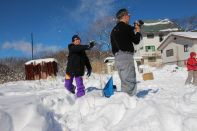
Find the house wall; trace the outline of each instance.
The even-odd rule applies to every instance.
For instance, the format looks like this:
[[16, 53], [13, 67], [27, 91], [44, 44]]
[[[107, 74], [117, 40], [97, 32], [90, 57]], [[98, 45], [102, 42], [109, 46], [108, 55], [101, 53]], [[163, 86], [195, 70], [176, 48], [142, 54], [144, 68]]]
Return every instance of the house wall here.
[[148, 46], [153, 45], [155, 46], [155, 50], [161, 43], [160, 41], [159, 43], [159, 36], [154, 36], [154, 38], [150, 38], [144, 37], [143, 38], [140, 42], [139, 45], [136, 46], [137, 52], [140, 56], [141, 55], [148, 53], [152, 53], [150, 52], [146, 52], [146, 48], [144, 47]]
[[160, 56], [158, 59], [157, 57], [155, 62], [151, 62], [147, 59], [149, 58], [144, 58], [144, 64], [146, 65], [155, 66], [153, 67], [158, 67], [162, 65], [162, 60]]
[[[162, 43], [159, 40], [160, 37], [158, 35], [154, 35], [154, 38], [147, 38], [147, 36], [144, 36], [139, 45], [136, 46], [136, 51], [137, 49], [136, 56], [142, 56], [144, 61], [144, 64], [147, 64], [153, 66], [160, 66], [162, 64], [161, 53], [161, 52], [157, 50], [158, 46]], [[155, 51], [150, 51], [146, 52], [146, 46], [152, 46], [150, 45], [155, 46]], [[154, 57], [156, 58], [155, 62], [150, 62], [148, 58], [150, 57]], [[167, 37], [165, 36], [167, 35], [163, 36], [163, 40]]]
[[[149, 53], [147, 52], [146, 52], [146, 48], [145, 47], [147, 46], [154, 45], [156, 50], [157, 48], [161, 43], [160, 41], [159, 43], [159, 36], [154, 36], [154, 38], [150, 38], [144, 37], [142, 41], [143, 45], [143, 50], [141, 51], [142, 55], [144, 53]], [[151, 52], [150, 51], [150, 53], [151, 53]]]
[[[179, 66], [183, 66], [185, 61], [186, 60], [187, 60], [189, 56], [191, 51], [193, 51], [197, 50], [197, 41], [195, 40], [190, 39], [176, 36], [176, 39], [174, 39], [174, 36], [171, 36], [168, 41], [165, 41], [170, 43], [163, 49], [162, 58], [164, 64], [170, 64], [170, 63], [174, 64], [178, 64]], [[172, 49], [173, 49], [173, 56], [171, 56], [167, 57], [166, 51]], [[186, 52], [184, 52], [184, 45], [188, 45], [188, 51]]]
[[193, 47], [193, 52], [194, 50], [197, 54], [197, 40], [193, 40], [193, 44], [194, 42]]

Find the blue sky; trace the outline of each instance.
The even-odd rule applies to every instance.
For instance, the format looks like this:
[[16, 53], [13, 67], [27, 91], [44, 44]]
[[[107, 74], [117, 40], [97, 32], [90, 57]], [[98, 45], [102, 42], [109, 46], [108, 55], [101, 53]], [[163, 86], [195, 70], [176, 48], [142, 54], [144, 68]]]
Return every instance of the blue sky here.
[[72, 35], [78, 33], [82, 35], [87, 31], [92, 23], [107, 16], [114, 16], [118, 9], [123, 8], [127, 8], [131, 13], [131, 23], [137, 19], [161, 19], [168, 18], [172, 19], [177, 18], [181, 18], [197, 14], [197, 8], [196, 10], [197, 0], [164, 0], [160, 1], [156, 0], [0, 0], [0, 58], [8, 57], [12, 56], [17, 57], [23, 57], [21, 56], [31, 57], [31, 39], [30, 34], [33, 33], [34, 37], [35, 50], [35, 54], [40, 52], [49, 50], [54, 51], [63, 49], [67, 48], [67, 44], [71, 42]]

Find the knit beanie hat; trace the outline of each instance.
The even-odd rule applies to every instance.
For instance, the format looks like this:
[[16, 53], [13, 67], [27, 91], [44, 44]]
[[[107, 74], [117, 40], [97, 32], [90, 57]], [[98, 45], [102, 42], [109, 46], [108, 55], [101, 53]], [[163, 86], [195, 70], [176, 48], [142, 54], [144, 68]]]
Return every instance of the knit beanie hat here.
[[79, 39], [81, 38], [77, 35], [73, 35], [72, 37], [72, 41], [73, 43], [76, 38]]

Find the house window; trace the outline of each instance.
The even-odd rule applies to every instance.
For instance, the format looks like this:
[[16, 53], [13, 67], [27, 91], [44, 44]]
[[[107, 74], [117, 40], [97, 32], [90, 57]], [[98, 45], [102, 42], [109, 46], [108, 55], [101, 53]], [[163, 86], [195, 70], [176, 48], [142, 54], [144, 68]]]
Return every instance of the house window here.
[[159, 34], [159, 42], [163, 41], [164, 38], [163, 37], [164, 35], [163, 34]]
[[148, 57], [148, 62], [156, 62], [156, 57]]
[[168, 57], [173, 56], [173, 49], [168, 49], [170, 50], [166, 50], [166, 56]]
[[189, 52], [188, 47], [188, 45], [184, 45], [184, 52]]
[[146, 52], [151, 52], [155, 51], [155, 46], [146, 46], [145, 49], [146, 47]]
[[154, 34], [153, 33], [149, 33], [148, 35], [147, 33], [147, 38], [154, 38]]

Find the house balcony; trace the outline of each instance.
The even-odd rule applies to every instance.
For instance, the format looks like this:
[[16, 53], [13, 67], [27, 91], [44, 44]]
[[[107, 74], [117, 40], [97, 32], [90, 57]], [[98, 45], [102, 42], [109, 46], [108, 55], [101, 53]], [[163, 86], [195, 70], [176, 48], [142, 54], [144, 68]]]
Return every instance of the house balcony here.
[[140, 54], [142, 55], [140, 56], [145, 57], [160, 57], [161, 56], [161, 52], [144, 52]]

